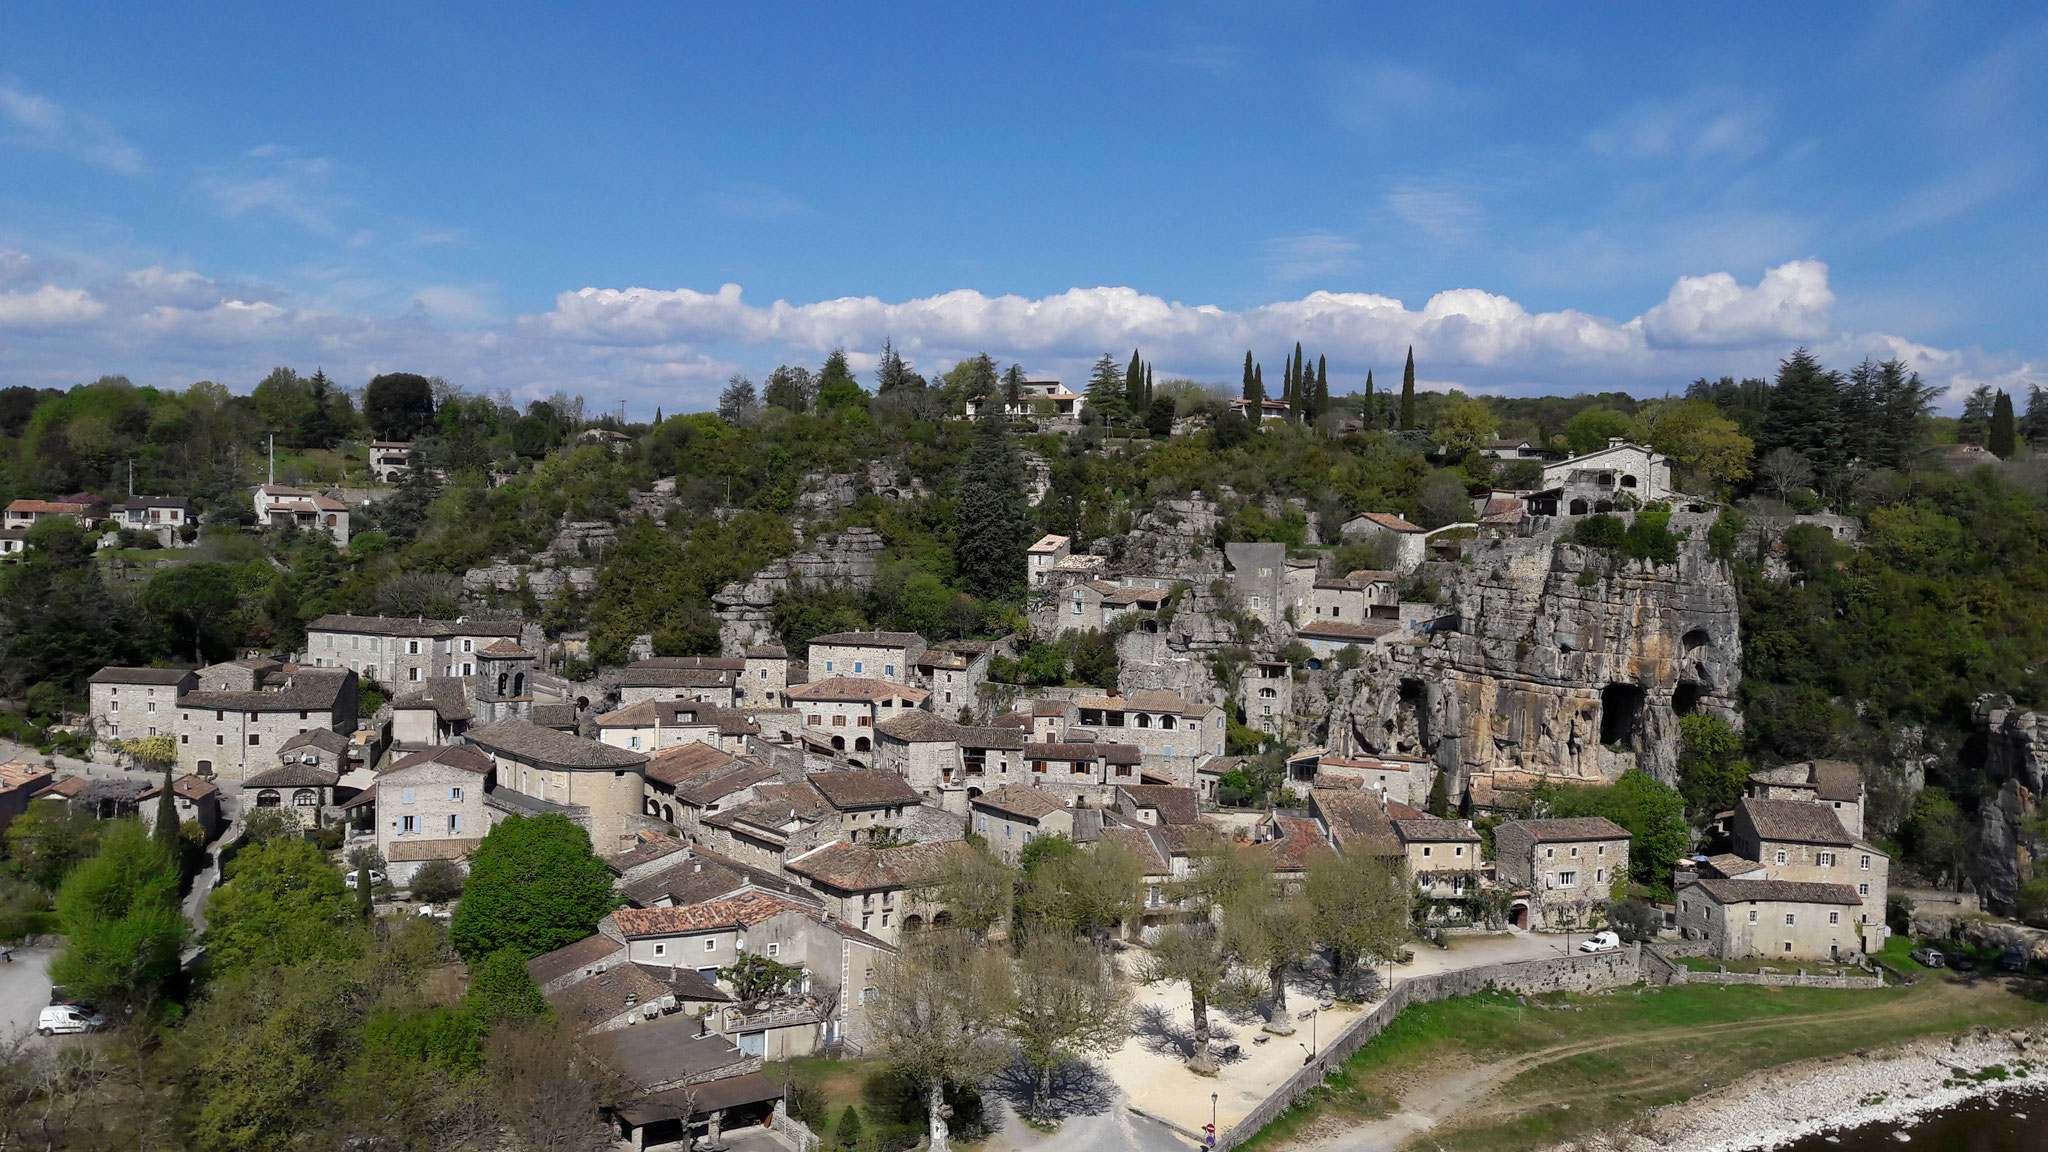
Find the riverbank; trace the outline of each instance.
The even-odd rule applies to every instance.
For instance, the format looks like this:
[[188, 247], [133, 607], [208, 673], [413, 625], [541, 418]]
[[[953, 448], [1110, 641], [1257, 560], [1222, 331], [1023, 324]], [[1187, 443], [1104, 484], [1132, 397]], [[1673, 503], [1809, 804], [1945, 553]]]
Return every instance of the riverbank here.
[[1762, 1152], [1827, 1132], [1873, 1124], [1899, 1124], [1976, 1099], [2039, 1088], [2048, 1080], [2048, 1025], [2024, 1029], [1975, 1029], [1963, 1035], [1926, 1037], [1900, 1045], [1811, 1060], [1752, 1073], [1723, 1088], [1653, 1111], [1623, 1132], [1560, 1146], [1557, 1152]]

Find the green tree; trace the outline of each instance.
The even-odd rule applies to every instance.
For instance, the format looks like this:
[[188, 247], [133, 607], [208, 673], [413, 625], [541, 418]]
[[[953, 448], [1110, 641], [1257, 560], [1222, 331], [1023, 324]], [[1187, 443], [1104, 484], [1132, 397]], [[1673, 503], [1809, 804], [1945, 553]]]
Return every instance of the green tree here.
[[1679, 788], [1687, 810], [1695, 820], [1704, 820], [1733, 807], [1746, 788], [1750, 765], [1738, 758], [1742, 747], [1742, 736], [1725, 720], [1703, 713], [1696, 712], [1680, 718], [1680, 744], [1678, 762]]
[[1847, 462], [1844, 453], [1843, 382], [1840, 374], [1826, 369], [1804, 347], [1797, 349], [1781, 363], [1756, 447], [1764, 452], [1786, 446], [1806, 457], [1824, 484]]
[[1928, 786], [1914, 800], [1909, 828], [1911, 848], [1918, 862], [1931, 874], [1940, 877], [1959, 892], [1977, 853], [1977, 836], [1975, 827], [1946, 790], [1937, 786]]
[[836, 348], [828, 356], [817, 378], [817, 406], [821, 412], [845, 408], [855, 408], [864, 405], [868, 397], [853, 374], [843, 348]]
[[1125, 370], [1123, 397], [1127, 411], [1138, 416], [1145, 414], [1149, 407], [1145, 384], [1146, 368], [1136, 348]]
[[432, 383], [426, 378], [415, 373], [402, 372], [377, 375], [368, 382], [364, 397], [364, 420], [379, 439], [409, 442], [425, 432], [434, 419], [436, 409]]
[[592, 853], [588, 832], [559, 814], [547, 814], [535, 817], [510, 816], [490, 830], [473, 855], [468, 883], [451, 928], [451, 939], [463, 957], [473, 960], [507, 948], [530, 957], [567, 945], [592, 934], [600, 918], [620, 905], [604, 862]]
[[1330, 951], [1338, 995], [1343, 998], [1351, 988], [1353, 975], [1361, 960], [1384, 961], [1395, 957], [1408, 937], [1415, 889], [1399, 859], [1352, 848], [1343, 852], [1320, 853], [1309, 860], [1304, 887], [1314, 938]]
[[1414, 355], [1412, 345], [1408, 349], [1404, 370], [1399, 412], [1399, 428], [1405, 430], [1417, 427], [1416, 410]]
[[801, 969], [785, 965], [763, 954], [749, 953], [731, 965], [718, 969], [718, 976], [733, 987], [735, 997], [743, 1002], [778, 996], [802, 981], [804, 974]]
[[1086, 390], [1086, 406], [1104, 423], [1112, 426], [1123, 423], [1130, 413], [1124, 397], [1124, 377], [1113, 356], [1106, 353], [1094, 364]]
[[1430, 431], [1447, 460], [1457, 461], [1476, 451], [1495, 436], [1498, 425], [1497, 419], [1491, 407], [1483, 400], [1453, 391], [1437, 406]]
[[848, 1104], [833, 1132], [833, 1145], [837, 1148], [853, 1150], [860, 1150], [863, 1134], [861, 1117], [856, 1105]]
[[423, 865], [412, 876], [409, 893], [413, 900], [434, 904], [442, 904], [460, 898], [466, 879], [459, 866], [448, 860], [433, 860]]
[[1241, 397], [1249, 402], [1249, 408], [1254, 414], [1254, 420], [1260, 404], [1264, 400], [1262, 382], [1255, 374], [1256, 370], [1252, 354], [1248, 349], [1245, 356]]
[[261, 963], [284, 966], [344, 956], [349, 943], [346, 927], [350, 914], [348, 894], [341, 876], [319, 849], [303, 839], [278, 838], [246, 846], [227, 866], [224, 883], [209, 897], [206, 940], [210, 962], [223, 969]]
[[1417, 520], [1424, 528], [1435, 528], [1450, 524], [1468, 522], [1475, 518], [1463, 479], [1452, 469], [1441, 469], [1430, 474], [1419, 487], [1417, 495]]
[[1020, 859], [1022, 874], [1017, 887], [1017, 919], [1025, 934], [1080, 935], [1101, 943], [1141, 908], [1142, 866], [1131, 852], [1115, 842], [1101, 840], [1085, 851], [1063, 835], [1035, 839]]
[[158, 1002], [166, 983], [176, 975], [188, 929], [177, 907], [179, 877], [174, 861], [136, 820], [116, 822], [103, 838], [96, 854], [71, 870], [56, 895], [56, 909], [66, 944], [52, 966], [52, 978], [75, 994], [103, 1005], [120, 1005], [147, 1012]]
[[549, 1008], [526, 966], [526, 958], [518, 949], [506, 948], [489, 953], [471, 969], [469, 986], [463, 997], [464, 1005], [490, 1024], [508, 1020], [527, 1020], [547, 1015]]
[[1003, 1026], [1016, 1041], [1033, 1075], [1032, 1111], [1043, 1121], [1050, 1118], [1052, 1071], [1069, 1060], [1114, 1052], [1131, 1037], [1130, 991], [1119, 983], [1103, 953], [1083, 940], [1054, 933], [1033, 933], [1019, 950], [1015, 967], [1014, 994], [1009, 997]]
[[74, 812], [61, 800], [52, 798], [32, 801], [8, 826], [5, 833], [8, 867], [14, 874], [48, 892], [55, 891], [78, 861], [91, 857], [96, 847], [93, 820], [83, 812]]
[[1688, 399], [1652, 402], [1641, 407], [1628, 437], [1669, 457], [1681, 472], [1699, 478], [1719, 491], [1748, 478], [1755, 447], [1750, 438], [1742, 434], [1737, 424], [1721, 414], [1719, 409], [1705, 400]]
[[1597, 405], [1582, 409], [1572, 417], [1565, 430], [1566, 443], [1572, 455], [1583, 455], [1606, 447], [1610, 439], [1629, 435], [1633, 424], [1630, 417], [1612, 408]]
[[1430, 815], [1439, 818], [1450, 818], [1452, 811], [1448, 790], [1448, 773], [1441, 771], [1434, 773], [1431, 787], [1427, 801], [1427, 810]]
[[2014, 407], [2011, 397], [2002, 389], [1997, 392], [1989, 427], [1987, 445], [1990, 451], [2001, 459], [2008, 459], [2016, 452], [2017, 442]]
[[977, 424], [974, 443], [955, 493], [955, 557], [960, 579], [970, 593], [992, 599], [1009, 598], [1024, 581], [1024, 548], [1028, 539], [1027, 498], [1022, 463], [998, 410], [991, 405]]
[[886, 1065], [914, 1086], [925, 1104], [931, 1152], [951, 1152], [951, 1137], [945, 1093], [948, 1086], [977, 1086], [1010, 1062], [1011, 1050], [1000, 1035], [1013, 996], [1009, 964], [993, 950], [973, 946], [957, 933], [925, 932], [906, 939], [896, 958], [877, 974], [869, 1011], [875, 1049]]
[[1671, 889], [1673, 864], [1691, 848], [1691, 836], [1684, 819], [1684, 801], [1677, 791], [1659, 782], [1640, 769], [1631, 769], [1611, 786], [1565, 786], [1540, 790], [1539, 802], [1548, 807], [1548, 814], [1559, 818], [1604, 816], [1631, 833], [1630, 870], [1635, 882], [1667, 896]]
[[1144, 984], [1177, 984], [1187, 987], [1191, 1000], [1191, 1021], [1193, 1025], [1193, 1051], [1187, 1067], [1199, 1073], [1210, 1074], [1217, 1068], [1208, 1050], [1212, 1037], [1207, 1008], [1223, 982], [1229, 957], [1219, 932], [1207, 919], [1166, 925], [1137, 970], [1137, 979]]

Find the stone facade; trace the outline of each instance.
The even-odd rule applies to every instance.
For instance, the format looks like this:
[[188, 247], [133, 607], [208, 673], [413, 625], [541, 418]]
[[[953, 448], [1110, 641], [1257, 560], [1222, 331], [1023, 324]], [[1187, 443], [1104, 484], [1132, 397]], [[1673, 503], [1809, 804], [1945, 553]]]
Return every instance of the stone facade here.
[[274, 766], [277, 755], [292, 737], [323, 727], [344, 734], [354, 731], [357, 721], [357, 677], [352, 671], [304, 670], [286, 679], [280, 688], [251, 691], [195, 691], [186, 693], [177, 704], [178, 770], [210, 779], [223, 778], [239, 781]]
[[115, 753], [111, 742], [142, 737], [174, 733], [176, 699], [197, 686], [197, 674], [184, 670], [108, 667], [92, 675], [88, 684], [88, 709], [95, 736], [94, 756]]
[[1496, 873], [1503, 884], [1512, 884], [1527, 895], [1516, 900], [1516, 908], [1525, 908], [1528, 928], [1556, 928], [1586, 925], [1595, 911], [1611, 902], [1614, 883], [1628, 874], [1630, 838], [1627, 831], [1601, 817], [1560, 820], [1519, 820], [1504, 822], [1495, 829]]
[[474, 677], [481, 663], [477, 653], [506, 638], [531, 651], [540, 643], [539, 626], [515, 620], [408, 620], [400, 618], [330, 615], [320, 617], [308, 626], [306, 660], [320, 668], [348, 668], [382, 684], [395, 687], [420, 684], [433, 677]]

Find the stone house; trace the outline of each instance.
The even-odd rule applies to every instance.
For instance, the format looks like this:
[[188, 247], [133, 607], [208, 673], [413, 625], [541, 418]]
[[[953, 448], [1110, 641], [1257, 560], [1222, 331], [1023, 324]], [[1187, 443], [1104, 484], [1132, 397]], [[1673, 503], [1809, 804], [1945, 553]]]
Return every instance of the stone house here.
[[1309, 790], [1309, 813], [1324, 829], [1333, 848], [1345, 852], [1360, 852], [1391, 856], [1401, 855], [1403, 851], [1393, 830], [1386, 797], [1373, 789], [1316, 787]]
[[343, 804], [342, 811], [369, 816], [373, 820], [376, 848], [387, 862], [386, 872], [396, 884], [409, 884], [414, 874], [430, 859], [462, 860], [479, 844], [491, 821], [484, 801], [497, 773], [491, 757], [465, 744], [410, 753], [387, 766], [371, 787]]
[[[704, 821], [755, 802], [762, 786], [771, 786], [781, 779], [781, 773], [774, 765], [747, 759], [737, 759], [728, 765], [696, 775], [675, 784], [669, 800], [664, 802], [664, 815], [672, 804], [675, 816], [669, 820], [684, 836], [700, 842], [705, 835], [720, 835], [708, 831]], [[763, 867], [779, 867], [779, 858], [770, 858]]]
[[1135, 617], [1137, 613], [1156, 612], [1172, 597], [1172, 582], [1163, 578], [1147, 577], [1124, 577], [1119, 580], [1091, 580], [1072, 584], [1060, 590], [1051, 606], [1053, 619], [1045, 621], [1045, 612], [1039, 612], [1037, 622], [1049, 623], [1055, 637], [1068, 633], [1104, 630], [1126, 617]]
[[370, 748], [332, 730], [321, 728], [290, 738], [279, 750], [278, 762], [283, 765], [300, 765], [322, 768], [339, 777], [368, 766]]
[[1704, 879], [1692, 882], [1677, 893], [1677, 921], [1682, 937], [1708, 941], [1715, 955], [1723, 959], [1752, 958], [1841, 961], [1866, 950], [1856, 916], [1861, 902], [1853, 889], [1844, 884], [1778, 880]]
[[1000, 645], [992, 642], [959, 641], [950, 645], [927, 650], [913, 666], [913, 678], [918, 686], [933, 694], [929, 706], [935, 713], [957, 719], [964, 711], [980, 709], [980, 687], [987, 680], [992, 660]]
[[865, 678], [907, 685], [911, 681], [914, 667], [927, 650], [926, 640], [916, 633], [904, 632], [871, 631], [835, 633], [812, 638], [809, 642], [808, 667], [822, 679], [839, 678]]
[[1114, 808], [1121, 815], [1143, 826], [1192, 825], [1201, 823], [1201, 796], [1195, 788], [1158, 785], [1119, 784], [1114, 788]]
[[746, 708], [770, 708], [782, 706], [784, 693], [789, 684], [792, 661], [784, 648], [778, 645], [764, 644], [749, 648], [745, 655], [741, 681], [735, 686], [734, 705]]
[[[642, 847], [607, 859], [607, 865], [618, 877], [615, 886], [633, 907], [660, 907], [688, 905], [733, 898], [753, 890], [782, 896], [798, 903], [811, 903], [822, 909], [824, 904], [795, 876], [785, 871], [756, 868], [697, 844], [685, 843], [669, 836], [643, 838]], [[641, 850], [656, 844], [651, 852]]]
[[1227, 728], [1221, 705], [1187, 699], [1176, 692], [1141, 690], [1129, 694], [1075, 698], [1079, 724], [1101, 742], [1138, 747], [1145, 770], [1174, 784], [1193, 786], [1199, 763], [1225, 753]]
[[749, 738], [760, 735], [760, 729], [753, 719], [740, 710], [694, 700], [649, 699], [601, 716], [592, 721], [596, 736], [602, 743], [635, 751], [651, 752], [686, 744], [699, 743], [712, 745], [735, 755], [745, 752]]
[[618, 965], [626, 963], [626, 946], [623, 941], [601, 933], [597, 933], [565, 946], [529, 959], [525, 966], [540, 993], [545, 996], [601, 974]]
[[588, 1036], [646, 1024], [677, 1012], [696, 1019], [732, 1002], [732, 997], [692, 968], [652, 966], [623, 961], [543, 994], [557, 1015], [567, 1020], [579, 1035]]
[[1590, 925], [1593, 912], [1611, 903], [1614, 884], [1628, 874], [1629, 832], [1604, 817], [1509, 820], [1495, 828], [1496, 871], [1501, 882], [1519, 889], [1510, 914], [1517, 927], [1556, 928]]
[[1402, 847], [1409, 872], [1416, 882], [1419, 894], [1426, 899], [1463, 899], [1476, 894], [1484, 869], [1481, 837], [1469, 821], [1424, 817], [1391, 820], [1393, 829]]
[[1320, 668], [1343, 655], [1346, 650], [1369, 648], [1390, 636], [1398, 637], [1400, 626], [1398, 620], [1372, 619], [1359, 622], [1319, 619], [1297, 629], [1295, 637], [1308, 647], [1313, 655], [1309, 663], [1310, 668]]
[[469, 731], [468, 742], [494, 759], [498, 783], [493, 795], [509, 792], [501, 801], [521, 808], [519, 796], [562, 808], [590, 832], [593, 850], [604, 855], [631, 846], [643, 820], [645, 754], [602, 744], [515, 719]]
[[289, 762], [252, 776], [243, 783], [243, 793], [253, 808], [288, 808], [297, 814], [303, 828], [322, 827], [339, 814], [336, 788], [339, 777], [335, 771], [315, 764]]
[[1224, 549], [1234, 587], [1248, 612], [1271, 628], [1283, 623], [1289, 601], [1287, 546], [1281, 543], [1226, 542]]
[[1072, 836], [1074, 832], [1074, 811], [1062, 805], [1050, 792], [1020, 784], [1008, 784], [969, 801], [974, 829], [1006, 863], [1015, 863], [1018, 854], [1026, 844], [1041, 836], [1052, 835]]
[[1240, 704], [1249, 726], [1264, 732], [1275, 734], [1284, 734], [1293, 706], [1294, 687], [1291, 664], [1283, 660], [1255, 660], [1240, 684]]
[[1749, 795], [1761, 799], [1806, 801], [1831, 807], [1847, 832], [1854, 837], [1862, 837], [1866, 791], [1859, 766], [1848, 761], [1817, 760], [1757, 770], [1751, 773]]
[[1413, 807], [1425, 806], [1433, 781], [1435, 766], [1427, 760], [1390, 754], [1364, 757], [1324, 755], [1289, 762], [1289, 780], [1314, 786], [1344, 786], [1349, 782], [1378, 791], [1390, 800]]
[[1027, 572], [1028, 586], [1033, 589], [1041, 588], [1046, 584], [1048, 573], [1071, 555], [1071, 539], [1067, 536], [1047, 534], [1027, 548]]
[[369, 447], [366, 465], [378, 484], [395, 485], [401, 481], [409, 468], [413, 443], [408, 441], [373, 441]]
[[1575, 516], [1615, 510], [1631, 503], [1622, 497], [1630, 497], [1636, 505], [1671, 499], [1674, 494], [1671, 460], [1661, 454], [1618, 437], [1609, 439], [1607, 447], [1544, 466], [1541, 485], [1550, 499], [1547, 511], [1540, 514]]
[[721, 1131], [767, 1125], [784, 1090], [781, 1082], [760, 1072], [761, 1056], [739, 1051], [723, 1033], [700, 1030], [699, 1018], [679, 1013], [636, 1026], [594, 1035], [585, 1041], [586, 1046], [632, 1089], [607, 1109], [623, 1145], [634, 1148], [722, 1146]]
[[4, 830], [14, 818], [27, 810], [29, 802], [55, 782], [55, 770], [47, 766], [19, 760], [0, 763], [0, 830]]
[[921, 890], [927, 881], [944, 869], [949, 858], [963, 849], [961, 840], [888, 847], [860, 847], [834, 841], [788, 860], [786, 870], [804, 880], [836, 921], [855, 926], [892, 945], [900, 943], [903, 933], [916, 931], [930, 924], [943, 927], [950, 919], [946, 912], [922, 898]]
[[392, 744], [398, 750], [414, 750], [441, 746], [457, 741], [475, 719], [467, 689], [468, 682], [459, 677], [434, 676], [409, 687], [392, 701]]
[[1345, 539], [1376, 540], [1389, 540], [1394, 553], [1396, 571], [1402, 573], [1412, 572], [1426, 557], [1426, 530], [1390, 512], [1365, 512], [1344, 523], [1342, 534]]
[[858, 755], [857, 763], [865, 763], [873, 751], [873, 726], [928, 704], [931, 694], [925, 690], [874, 678], [833, 677], [789, 688], [785, 694], [789, 703], [803, 716], [805, 727], [829, 742], [833, 751]]
[[810, 905], [768, 893], [750, 892], [731, 899], [671, 907], [617, 910], [600, 920], [598, 932], [624, 944], [626, 961], [657, 967], [690, 967], [729, 995], [735, 990], [718, 972], [755, 953], [797, 969], [803, 974], [793, 994], [809, 1001], [769, 1015], [740, 1011], [716, 1022], [729, 1029], [742, 1051], [775, 1059], [807, 1055], [843, 1038], [861, 1044], [867, 1039], [865, 1006], [872, 998], [874, 974], [895, 951], [892, 945]]
[[[389, 686], [417, 685], [432, 677], [474, 678], [479, 672], [479, 654], [501, 639], [521, 643], [525, 624], [518, 620], [490, 620], [466, 618], [451, 621], [329, 614], [309, 623], [305, 658], [317, 667], [344, 667]], [[538, 641], [539, 631], [535, 624], [533, 637], [523, 643], [530, 649]], [[513, 690], [511, 696], [525, 695], [524, 683]]]
[[618, 687], [622, 710], [646, 701], [704, 701], [728, 707], [734, 706], [749, 669], [749, 661], [744, 658], [708, 657], [654, 657], [633, 662], [619, 674]]
[[327, 532], [338, 548], [346, 549], [348, 544], [350, 513], [345, 503], [302, 489], [272, 484], [257, 487], [253, 501], [255, 518], [260, 527], [295, 527], [302, 530]]
[[930, 712], [915, 710], [879, 723], [874, 730], [875, 767], [899, 776], [923, 798], [964, 815], [961, 752], [959, 742], [960, 726]]
[[94, 730], [94, 757], [115, 752], [114, 741], [172, 733], [175, 729], [175, 703], [183, 694], [197, 687], [199, 679], [194, 671], [177, 669], [105, 667], [88, 678], [88, 713]]
[[676, 746], [656, 752], [650, 758], [645, 768], [646, 783], [644, 814], [673, 825], [678, 823], [675, 796], [677, 789], [701, 781], [741, 763], [741, 758], [713, 745], [702, 743], [690, 743]]
[[1320, 621], [1364, 622], [1374, 618], [1374, 608], [1398, 608], [1398, 595], [1392, 573], [1361, 570], [1344, 577], [1315, 580], [1304, 598], [1295, 608], [1295, 623], [1300, 626]]
[[[209, 842], [222, 829], [221, 790], [212, 782], [193, 775], [177, 776], [172, 782], [173, 805], [179, 825], [189, 822], [195, 823]], [[159, 781], [140, 794], [137, 803], [137, 814], [146, 826], [154, 829], [163, 784]]]
[[149, 781], [130, 778], [99, 778], [67, 777], [53, 782], [39, 794], [38, 799], [47, 799], [64, 804], [70, 812], [98, 820], [120, 819], [136, 815], [143, 795], [154, 791], [157, 785]]
[[921, 804], [922, 796], [901, 776], [889, 771], [864, 770], [811, 773], [805, 781], [821, 795], [831, 810], [827, 817], [833, 824], [832, 837], [853, 845], [892, 841], [904, 832], [906, 817]]
[[1730, 829], [1735, 854], [1763, 865], [1766, 880], [1845, 885], [1860, 901], [1853, 920], [1864, 938], [1864, 951], [1878, 951], [1886, 937], [1885, 910], [1888, 893], [1889, 855], [1849, 834], [1831, 806], [1811, 801], [1745, 798], [1737, 803]]
[[1025, 782], [1056, 797], [1056, 801], [1073, 807], [1106, 806], [1110, 799], [1110, 789], [1120, 783], [1139, 783], [1147, 779], [1142, 767], [1144, 758], [1136, 746], [1079, 741], [1024, 745], [1021, 754]]
[[[277, 752], [294, 737], [319, 728], [351, 733], [357, 722], [357, 676], [352, 670], [298, 668], [288, 673], [275, 684], [252, 690], [192, 690], [177, 701], [178, 768], [205, 778], [223, 777], [239, 781], [270, 766]], [[212, 680], [210, 668], [201, 682]]]

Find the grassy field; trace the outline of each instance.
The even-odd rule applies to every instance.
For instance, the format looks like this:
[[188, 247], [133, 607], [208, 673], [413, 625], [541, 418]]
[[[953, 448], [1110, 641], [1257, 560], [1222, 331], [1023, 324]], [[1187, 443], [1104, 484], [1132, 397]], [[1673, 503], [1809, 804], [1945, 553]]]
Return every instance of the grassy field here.
[[2048, 1020], [2048, 985], [1937, 974], [1909, 987], [1851, 990], [1698, 985], [1521, 999], [1507, 994], [1480, 995], [1412, 1008], [1332, 1075], [1329, 1087], [1272, 1123], [1245, 1147], [1270, 1150], [1341, 1134], [1347, 1128], [1409, 1108], [1451, 1080], [1472, 1086], [1471, 1099], [1431, 1132], [1421, 1146], [1491, 1152], [1533, 1148], [1621, 1125], [1646, 1110], [1721, 1087], [1755, 1069], [1983, 1025], [2008, 1026]]

